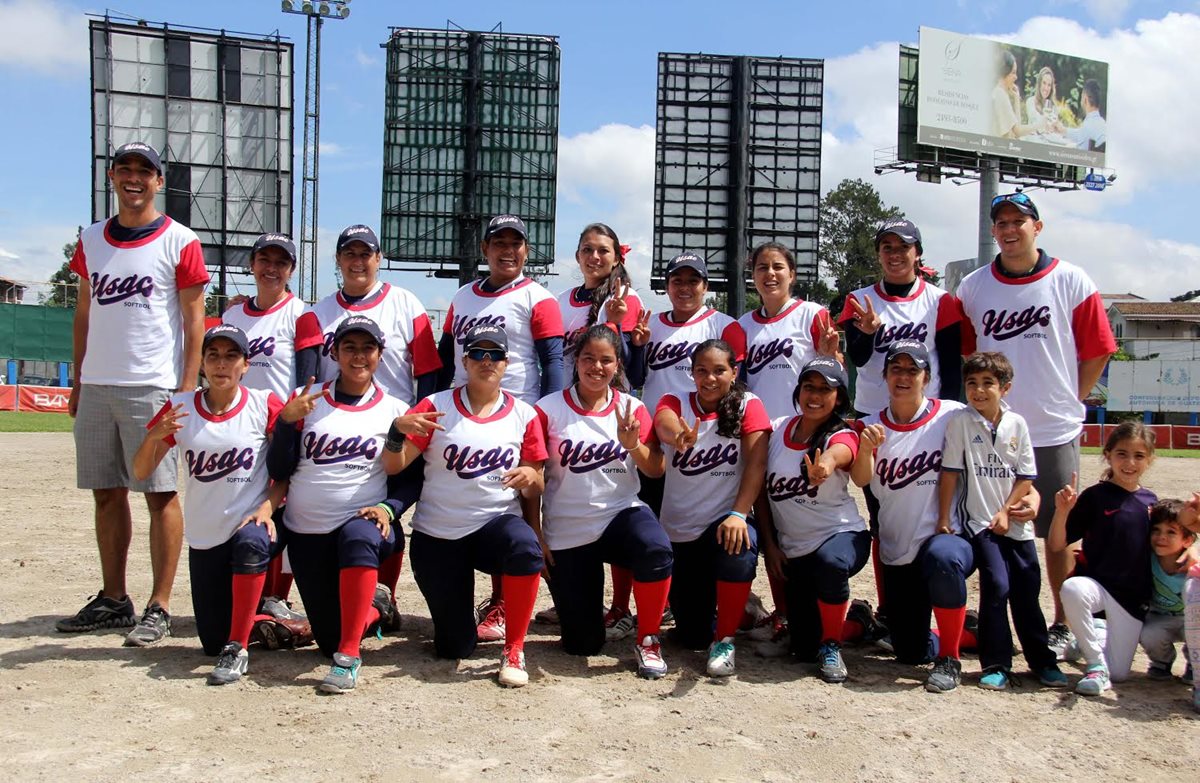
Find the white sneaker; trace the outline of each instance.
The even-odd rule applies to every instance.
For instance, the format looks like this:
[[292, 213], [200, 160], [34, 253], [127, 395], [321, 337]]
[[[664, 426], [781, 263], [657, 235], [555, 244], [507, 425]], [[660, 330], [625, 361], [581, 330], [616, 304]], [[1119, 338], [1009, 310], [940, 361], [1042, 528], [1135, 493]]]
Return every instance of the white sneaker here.
[[653, 634], [643, 638], [635, 647], [635, 654], [637, 662], [637, 675], [647, 679], [658, 679], [664, 676], [668, 670], [667, 665], [662, 656], [659, 638]]
[[605, 633], [606, 641], [617, 641], [625, 639], [635, 633], [637, 629], [636, 616], [630, 612], [613, 607], [608, 610], [605, 617]]
[[735, 649], [733, 637], [724, 637], [723, 639], [713, 642], [708, 648], [707, 674], [712, 677], [726, 677], [735, 674]]
[[239, 643], [231, 641], [226, 644], [221, 651], [214, 669], [208, 674], [207, 681], [208, 685], [223, 685], [237, 682], [248, 670], [248, 653]]
[[504, 686], [513, 688], [526, 686], [529, 680], [525, 664], [525, 658], [522, 650], [514, 647], [506, 647], [503, 652], [498, 677], [499, 683]]
[[1103, 664], [1089, 665], [1084, 676], [1076, 685], [1075, 692], [1080, 695], [1087, 696], [1097, 696], [1111, 688], [1109, 673]]

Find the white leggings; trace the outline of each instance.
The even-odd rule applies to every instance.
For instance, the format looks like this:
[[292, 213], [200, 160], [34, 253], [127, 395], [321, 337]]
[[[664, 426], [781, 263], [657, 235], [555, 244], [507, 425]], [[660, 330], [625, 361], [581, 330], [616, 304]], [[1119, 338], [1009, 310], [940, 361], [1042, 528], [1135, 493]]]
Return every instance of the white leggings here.
[[[1076, 638], [1078, 646], [1088, 665], [1105, 665], [1113, 682], [1128, 678], [1141, 632], [1142, 622], [1130, 615], [1096, 580], [1081, 576], [1068, 578], [1062, 585], [1060, 596], [1068, 624]], [[1094, 614], [1101, 611], [1106, 615], [1106, 634], [1101, 634], [1095, 622]]]

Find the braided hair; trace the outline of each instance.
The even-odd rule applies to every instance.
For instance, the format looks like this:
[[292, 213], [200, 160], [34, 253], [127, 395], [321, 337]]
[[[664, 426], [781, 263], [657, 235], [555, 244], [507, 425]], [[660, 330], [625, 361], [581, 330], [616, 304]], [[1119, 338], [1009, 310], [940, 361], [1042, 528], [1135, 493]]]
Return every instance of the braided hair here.
[[631, 280], [624, 264], [624, 256], [619, 238], [611, 227], [602, 223], [593, 223], [586, 226], [581, 233], [577, 245], [577, 254], [587, 235], [594, 233], [605, 237], [611, 240], [618, 260], [617, 264], [603, 283], [592, 292], [592, 297], [586, 323], [590, 326], [596, 323], [599, 319], [600, 308], [611, 295], [619, 281], [623, 287], [631, 287]]
[[[717, 435], [728, 438], [740, 438], [747, 386], [743, 382], [735, 380], [726, 394], [722, 397], [717, 406]], [[736, 371], [736, 358], [733, 350], [728, 343], [720, 339], [710, 339], [700, 344], [694, 351], [691, 357], [693, 370], [698, 356], [708, 351], [715, 350], [724, 353], [730, 366]]]

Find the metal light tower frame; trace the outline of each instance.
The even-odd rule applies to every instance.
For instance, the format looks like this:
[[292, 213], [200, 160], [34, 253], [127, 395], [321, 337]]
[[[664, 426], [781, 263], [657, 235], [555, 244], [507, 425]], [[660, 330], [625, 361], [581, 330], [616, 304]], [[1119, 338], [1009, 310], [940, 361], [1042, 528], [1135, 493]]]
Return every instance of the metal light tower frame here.
[[320, 53], [321, 30], [325, 18], [346, 19], [350, 14], [349, 0], [334, 0], [321, 2], [282, 0], [281, 7], [282, 12], [307, 16], [305, 93], [300, 234], [298, 245], [299, 255], [297, 285], [301, 298], [311, 302], [317, 300], [317, 252], [320, 98]]

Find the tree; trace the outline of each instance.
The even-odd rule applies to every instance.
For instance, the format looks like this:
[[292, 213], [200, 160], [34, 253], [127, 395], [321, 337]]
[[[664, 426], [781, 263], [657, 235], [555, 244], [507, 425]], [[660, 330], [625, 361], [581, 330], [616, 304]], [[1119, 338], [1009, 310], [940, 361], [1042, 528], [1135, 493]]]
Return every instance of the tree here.
[[880, 275], [874, 244], [874, 236], [880, 225], [888, 219], [904, 217], [904, 213], [896, 207], [885, 205], [873, 186], [859, 179], [845, 179], [823, 198], [820, 208], [820, 233], [818, 245], [818, 267], [833, 281], [832, 298], [828, 309], [835, 315], [841, 311], [847, 294], [876, 280]]
[[1188, 302], [1200, 297], [1200, 289], [1194, 289], [1179, 295], [1171, 297], [1170, 302]]
[[50, 292], [39, 294], [39, 304], [52, 307], [75, 308], [78, 297], [78, 285], [77, 276], [70, 269], [69, 264], [79, 240], [83, 226], [79, 226], [74, 240], [63, 245], [62, 252], [65, 260], [60, 269], [53, 274], [49, 280]]

